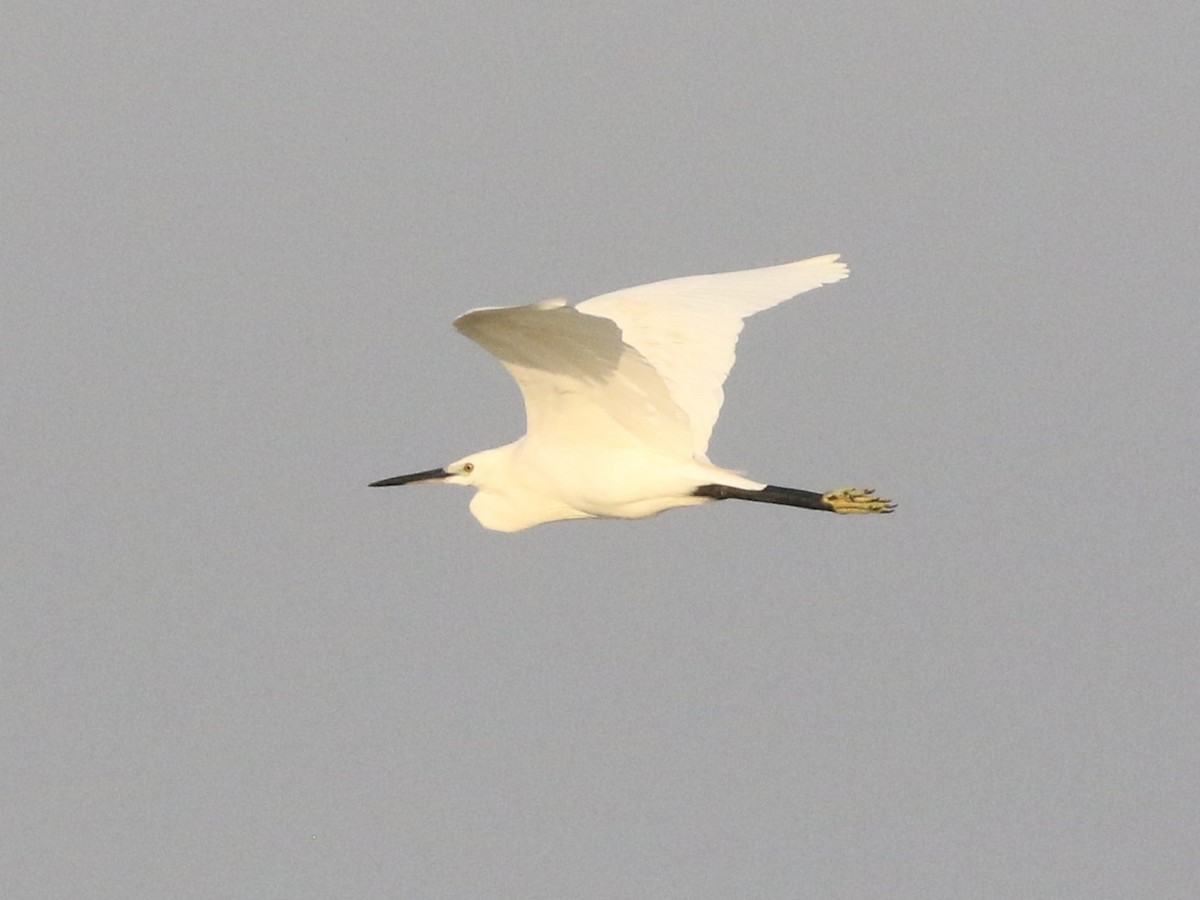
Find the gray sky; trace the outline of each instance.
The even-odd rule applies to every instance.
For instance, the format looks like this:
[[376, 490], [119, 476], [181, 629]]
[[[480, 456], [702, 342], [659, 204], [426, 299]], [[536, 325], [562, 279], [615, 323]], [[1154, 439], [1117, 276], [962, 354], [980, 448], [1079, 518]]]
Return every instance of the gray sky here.
[[[1194, 3], [616, 3], [9, 4], [1, 43], [4, 441], [0, 653], [0, 894], [16, 898], [1192, 897], [1200, 879], [1197, 571], [1200, 399], [1196, 56], [1200, 19]], [[587, 296], [660, 278], [772, 264], [841, 251], [853, 276], [749, 321], [710, 455], [761, 480], [816, 490], [870, 484], [902, 504], [894, 517], [842, 517], [734, 501], [639, 522], [565, 522], [506, 537], [479, 528], [460, 488], [365, 489], [369, 480], [442, 464], [521, 433], [521, 400], [499, 365], [448, 325], [465, 308]]]

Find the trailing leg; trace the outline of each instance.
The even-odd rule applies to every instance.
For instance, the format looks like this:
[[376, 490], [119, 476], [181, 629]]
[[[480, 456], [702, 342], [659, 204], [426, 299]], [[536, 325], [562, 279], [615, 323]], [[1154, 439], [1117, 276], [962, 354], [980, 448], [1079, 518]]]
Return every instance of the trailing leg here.
[[784, 505], [846, 514], [867, 513], [891, 513], [897, 505], [892, 501], [874, 496], [874, 489], [845, 488], [821, 494], [816, 492], [772, 485], [768, 485], [761, 489], [747, 489], [719, 484], [710, 484], [697, 487], [692, 493], [696, 496], [709, 497], [717, 500], [736, 499]]

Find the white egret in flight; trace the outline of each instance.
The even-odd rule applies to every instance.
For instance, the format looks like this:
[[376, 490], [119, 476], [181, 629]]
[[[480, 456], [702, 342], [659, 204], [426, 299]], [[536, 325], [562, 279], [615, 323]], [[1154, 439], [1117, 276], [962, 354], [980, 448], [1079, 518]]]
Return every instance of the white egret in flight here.
[[822, 493], [759, 483], [710, 462], [705, 452], [724, 398], [722, 386], [734, 362], [736, 342], [745, 318], [809, 290], [844, 279], [849, 271], [835, 254], [782, 265], [729, 273], [678, 278], [603, 294], [572, 307], [560, 299], [520, 307], [475, 309], [454, 320], [455, 327], [498, 358], [520, 386], [526, 410], [527, 433], [515, 442], [471, 454], [447, 466], [373, 482], [372, 488], [433, 480], [477, 488], [469, 509], [483, 527], [509, 533], [556, 520], [603, 517], [638, 519], [672, 508], [729, 499], [756, 501], [841, 513], [890, 513], [896, 505], [866, 489], [849, 488]]

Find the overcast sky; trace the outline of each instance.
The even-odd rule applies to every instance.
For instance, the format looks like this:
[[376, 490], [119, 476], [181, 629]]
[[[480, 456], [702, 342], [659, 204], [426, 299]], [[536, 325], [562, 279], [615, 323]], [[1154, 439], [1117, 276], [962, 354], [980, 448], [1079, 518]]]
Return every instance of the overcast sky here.
[[[0, 270], [4, 437], [0, 532], [0, 893], [9, 898], [1193, 898], [1200, 879], [1200, 589], [1200, 374], [1197, 8], [1193, 2], [808, 3], [38, 3], [15, 0], [0, 35]], [[750, 320], [709, 454], [758, 480], [815, 490], [872, 485], [901, 504], [893, 517], [844, 517], [731, 501], [638, 522], [567, 522], [502, 536], [477, 525], [462, 487], [365, 488], [368, 481], [443, 464], [522, 433], [521, 397], [498, 363], [449, 327], [465, 308], [587, 296], [662, 278], [767, 265], [840, 251], [852, 276]]]

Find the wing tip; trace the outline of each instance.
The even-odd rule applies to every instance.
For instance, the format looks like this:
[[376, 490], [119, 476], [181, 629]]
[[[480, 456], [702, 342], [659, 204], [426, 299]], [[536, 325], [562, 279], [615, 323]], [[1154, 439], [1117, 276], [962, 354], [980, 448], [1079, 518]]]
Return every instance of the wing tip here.
[[480, 307], [469, 310], [456, 317], [451, 324], [458, 330], [465, 333], [464, 325], [468, 328], [475, 322], [486, 317], [489, 313], [512, 313], [516, 311], [532, 309], [540, 311], [559, 309], [570, 305], [565, 299], [556, 298], [541, 301], [521, 306], [495, 307]]
[[793, 264], [811, 271], [813, 275], [819, 279], [821, 284], [830, 284], [847, 278], [850, 273], [849, 265], [841, 259], [841, 253], [832, 253], [803, 260]]

